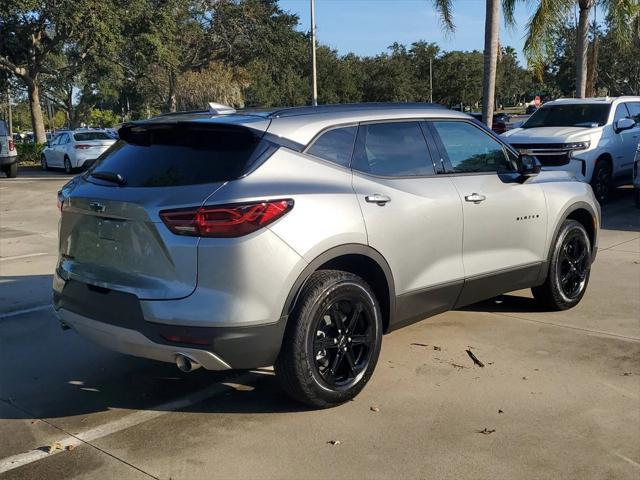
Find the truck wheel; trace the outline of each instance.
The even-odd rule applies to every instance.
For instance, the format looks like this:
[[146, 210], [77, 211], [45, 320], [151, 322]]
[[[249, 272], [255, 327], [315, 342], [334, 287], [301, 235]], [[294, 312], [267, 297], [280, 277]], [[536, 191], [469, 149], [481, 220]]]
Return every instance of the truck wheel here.
[[585, 293], [590, 275], [592, 246], [588, 235], [583, 225], [574, 220], [566, 220], [561, 227], [556, 240], [549, 265], [549, 269], [545, 283], [532, 289], [533, 296], [542, 305], [553, 310], [565, 310], [573, 307], [579, 303]]
[[17, 162], [10, 165], [4, 167], [4, 171], [8, 179], [9, 178], [13, 178], [17, 177], [17, 172], [18, 168]]
[[332, 270], [324, 270], [313, 273], [304, 286], [293, 314], [289, 319], [281, 350], [275, 365], [276, 375], [284, 390], [293, 398], [314, 408], [325, 408], [341, 404], [355, 397], [364, 387], [373, 374], [381, 348], [382, 324], [380, 307], [371, 289], [363, 279], [351, 273]]
[[596, 164], [592, 175], [591, 184], [595, 197], [601, 204], [605, 203], [608, 198], [611, 188], [612, 174], [611, 167], [608, 161], [604, 160], [599, 160]]

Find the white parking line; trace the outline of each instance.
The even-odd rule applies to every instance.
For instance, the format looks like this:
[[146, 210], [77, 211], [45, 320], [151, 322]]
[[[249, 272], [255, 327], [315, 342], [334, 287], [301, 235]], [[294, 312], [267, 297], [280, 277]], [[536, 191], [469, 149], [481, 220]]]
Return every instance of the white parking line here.
[[[272, 372], [258, 371], [252, 371], [233, 378], [228, 381], [208, 387], [176, 400], [152, 407], [146, 410], [137, 412], [74, 435], [69, 435], [51, 444], [57, 446], [50, 453], [42, 449], [36, 449], [23, 453], [0, 459], [0, 474], [40, 460], [47, 457], [60, 453], [70, 448], [76, 447], [84, 443], [89, 444], [93, 441], [143, 423], [161, 416], [173, 411], [184, 409], [212, 397], [236, 388], [237, 384], [247, 385], [248, 381], [256, 379], [256, 374], [272, 375]], [[69, 433], [48, 422], [52, 426], [64, 432]]]
[[42, 256], [49, 255], [48, 253], [44, 252], [40, 252], [36, 253], [27, 254], [12, 256], [4, 257], [0, 257], [0, 262], [28, 258]]
[[52, 308], [52, 306], [49, 302], [48, 304], [38, 306], [20, 310], [3, 313], [0, 313], [0, 320], [17, 316], [30, 313], [46, 310]]

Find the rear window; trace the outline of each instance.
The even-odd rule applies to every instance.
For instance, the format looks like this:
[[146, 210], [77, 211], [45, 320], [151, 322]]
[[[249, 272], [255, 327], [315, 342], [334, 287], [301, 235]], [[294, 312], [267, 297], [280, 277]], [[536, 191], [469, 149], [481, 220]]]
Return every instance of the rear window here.
[[102, 132], [84, 132], [80, 133], [76, 133], [73, 135], [75, 140], [78, 141], [105, 140], [110, 140], [111, 138], [106, 133]]
[[154, 187], [192, 185], [225, 181], [236, 179], [245, 173], [247, 169], [260, 154], [270, 147], [265, 140], [260, 148], [262, 132], [257, 132], [243, 127], [210, 125], [177, 124], [179, 125], [159, 125], [125, 126], [120, 131], [120, 139], [99, 158], [88, 174], [100, 173], [121, 175], [127, 187]]
[[4, 121], [0, 120], [0, 135], [4, 136], [8, 135], [8, 131], [6, 125]]

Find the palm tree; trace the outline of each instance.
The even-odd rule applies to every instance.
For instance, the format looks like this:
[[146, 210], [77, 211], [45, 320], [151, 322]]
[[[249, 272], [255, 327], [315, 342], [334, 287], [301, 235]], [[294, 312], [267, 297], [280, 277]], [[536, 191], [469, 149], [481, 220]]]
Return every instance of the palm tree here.
[[613, 33], [615, 38], [622, 43], [630, 40], [638, 26], [640, 11], [640, 3], [636, 0], [540, 0], [537, 9], [529, 21], [527, 37], [524, 48], [525, 54], [530, 64], [536, 68], [543, 64], [547, 51], [550, 47], [552, 32], [557, 25], [565, 22], [575, 8], [579, 9], [578, 17], [576, 47], [576, 96], [583, 99], [586, 94], [589, 35], [589, 17], [593, 9], [598, 5], [607, 11], [606, 22], [608, 27]]
[[[497, 65], [499, 50], [500, 3], [504, 11], [505, 21], [508, 25], [514, 25], [514, 10], [516, 0], [486, 0], [485, 34], [484, 53], [483, 86], [482, 108], [483, 116], [482, 121], [491, 129], [495, 102], [495, 89]], [[450, 31], [455, 29], [452, 12], [452, 0], [432, 0], [435, 8], [438, 12], [444, 28]]]

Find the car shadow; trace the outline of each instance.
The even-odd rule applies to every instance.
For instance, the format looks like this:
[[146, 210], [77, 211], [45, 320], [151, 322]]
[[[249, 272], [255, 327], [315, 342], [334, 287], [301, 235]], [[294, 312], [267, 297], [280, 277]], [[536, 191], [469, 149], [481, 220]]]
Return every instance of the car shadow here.
[[622, 186], [612, 190], [608, 200], [601, 208], [602, 223], [601, 228], [605, 230], [640, 232], [640, 210], [635, 205], [633, 188], [629, 186]]
[[550, 310], [541, 307], [535, 299], [511, 294], [505, 294], [464, 307], [456, 310], [463, 311], [485, 312], [498, 313], [520, 313], [543, 312]]

